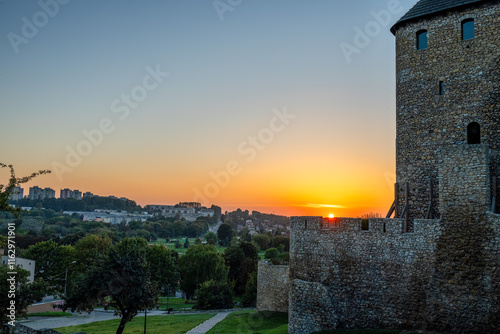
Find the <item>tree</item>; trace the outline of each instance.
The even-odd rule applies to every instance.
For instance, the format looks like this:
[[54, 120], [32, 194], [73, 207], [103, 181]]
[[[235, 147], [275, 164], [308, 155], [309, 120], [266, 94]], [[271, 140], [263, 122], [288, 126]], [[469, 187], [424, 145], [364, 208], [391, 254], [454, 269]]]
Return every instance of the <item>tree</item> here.
[[259, 260], [258, 250], [257, 249], [252, 243], [248, 242], [242, 242], [240, 243], [240, 247], [246, 255], [244, 256], [253, 260]]
[[28, 176], [20, 178], [16, 177], [13, 165], [7, 165], [0, 162], [0, 168], [10, 168], [10, 174], [9, 183], [6, 185], [0, 184], [0, 211], [10, 212], [17, 216], [21, 213], [21, 207], [15, 208], [11, 207], [8, 202], [9, 198], [12, 194], [15, 187], [28, 182], [35, 177], [41, 175], [50, 173], [50, 170], [42, 170], [35, 172]]
[[256, 271], [258, 255], [255, 247], [248, 243], [243, 243], [226, 248], [224, 255], [227, 267], [229, 266], [228, 280], [233, 283], [233, 287], [235, 294], [239, 296], [243, 295], [250, 274]]
[[256, 304], [257, 292], [257, 270], [250, 275], [250, 276], [246, 285], [246, 288], [245, 293], [243, 297], [242, 302], [244, 306], [255, 306]]
[[195, 291], [199, 288], [202, 283], [210, 280], [223, 281], [227, 280], [228, 269], [225, 264], [222, 256], [213, 245], [196, 245], [189, 248], [184, 255], [179, 258], [179, 267], [181, 275], [181, 289], [186, 293], [187, 299], [191, 299], [195, 295]]
[[237, 246], [231, 246], [226, 248], [223, 255], [225, 260], [226, 266], [229, 266], [228, 279], [230, 281], [236, 281], [237, 277], [238, 277], [239, 271], [241, 265], [245, 259], [245, 254], [241, 247]]
[[275, 259], [279, 257], [280, 256], [280, 252], [275, 248], [270, 248], [266, 250], [265, 253], [264, 257], [267, 259]]
[[39, 242], [37, 244], [30, 246], [26, 251], [22, 252], [22, 257], [36, 261], [35, 262], [35, 279], [40, 279], [50, 284], [50, 289], [46, 293], [55, 294], [60, 294], [64, 291], [66, 269], [69, 264], [75, 259], [75, 249], [71, 246], [60, 246], [52, 240], [47, 241]]
[[234, 307], [233, 295], [232, 290], [229, 284], [225, 281], [219, 281], [211, 280], [201, 284], [200, 288], [196, 290], [197, 301], [193, 308], [202, 310], [225, 309]]
[[281, 251], [283, 251], [288, 252], [290, 247], [290, 238], [285, 236], [276, 236], [272, 238], [272, 246], [275, 248], [281, 249], [280, 248], [281, 245], [283, 247]]
[[[98, 302], [104, 304], [115, 309], [115, 315], [121, 316], [121, 320], [116, 332], [118, 334], [122, 334], [126, 324], [132, 320], [140, 310], [152, 310], [157, 304], [161, 282], [155, 281], [156, 277], [152, 277], [150, 265], [148, 261], [148, 246], [146, 240], [139, 238], [125, 238], [110, 249], [107, 260], [103, 266], [82, 272], [72, 281], [64, 308], [74, 311], [90, 313]], [[105, 304], [108, 299], [110, 304]]]
[[[25, 270], [18, 266], [13, 270], [6, 265], [0, 265], [0, 291], [3, 291], [0, 295], [0, 320], [2, 324], [26, 316], [27, 312], [27, 307], [35, 302], [40, 301], [45, 295], [48, 284], [42, 280], [36, 280], [32, 283], [28, 282], [29, 271]], [[12, 275], [8, 273], [14, 271], [18, 273], [14, 276], [15, 280], [11, 281]]]
[[161, 295], [170, 295], [170, 292], [176, 290], [180, 276], [177, 265], [175, 263], [171, 251], [162, 246], [156, 245], [149, 248], [148, 259], [152, 282], [158, 282]]
[[223, 223], [219, 228], [217, 232], [218, 237], [220, 245], [224, 247], [227, 247], [230, 243], [233, 236], [233, 231], [232, 227], [228, 224]]
[[75, 255], [74, 260], [76, 261], [75, 268], [75, 272], [82, 272], [90, 268], [102, 268], [108, 259], [108, 253], [112, 246], [112, 242], [110, 238], [96, 235], [88, 235], [76, 242], [75, 249]]
[[212, 245], [216, 245], [218, 242], [218, 238], [216, 234], [212, 232], [207, 232], [209, 233], [205, 234], [205, 240], [206, 240], [208, 244]]
[[253, 236], [252, 237], [252, 242], [258, 246], [260, 250], [266, 250], [268, 247], [270, 243], [270, 239], [268, 235], [264, 234], [257, 234]]

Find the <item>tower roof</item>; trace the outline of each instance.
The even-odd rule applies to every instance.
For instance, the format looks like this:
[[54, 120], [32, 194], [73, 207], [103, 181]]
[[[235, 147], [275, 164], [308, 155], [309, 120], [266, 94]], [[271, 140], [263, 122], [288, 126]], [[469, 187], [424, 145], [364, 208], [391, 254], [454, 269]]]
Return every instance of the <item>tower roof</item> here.
[[433, 15], [456, 8], [469, 6], [478, 3], [485, 2], [488, 0], [420, 0], [391, 28], [391, 31], [394, 35], [397, 28], [404, 23], [411, 21], [416, 20], [420, 18]]

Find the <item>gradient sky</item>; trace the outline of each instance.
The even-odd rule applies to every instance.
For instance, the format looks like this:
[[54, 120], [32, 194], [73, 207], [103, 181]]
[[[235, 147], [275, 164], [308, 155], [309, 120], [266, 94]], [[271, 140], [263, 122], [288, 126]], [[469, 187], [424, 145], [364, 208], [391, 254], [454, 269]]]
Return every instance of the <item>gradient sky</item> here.
[[[244, 209], [287, 215], [357, 216], [369, 212], [386, 213], [392, 203], [395, 162], [395, 41], [388, 28], [417, 2], [413, 0], [355, 1], [325, 0], [304, 1], [253, 0], [189, 1], [184, 0], [144, 1], [116, 0], [48, 0], [36, 1], [2, 0], [0, 4], [0, 163], [13, 164], [19, 177], [39, 169], [52, 169], [52, 175], [38, 177], [23, 188], [35, 185], [56, 189], [70, 188], [102, 195], [124, 196], [142, 204], [168, 204], [196, 200], [206, 205], [217, 204], [225, 210]], [[369, 28], [370, 38], [347, 60], [340, 45], [355, 45], [356, 35]], [[390, 13], [377, 24], [373, 13]], [[8, 171], [0, 172], [0, 184], [8, 181]], [[85, 130], [93, 135], [93, 143], [84, 135]], [[163, 72], [154, 79], [149, 72]]]

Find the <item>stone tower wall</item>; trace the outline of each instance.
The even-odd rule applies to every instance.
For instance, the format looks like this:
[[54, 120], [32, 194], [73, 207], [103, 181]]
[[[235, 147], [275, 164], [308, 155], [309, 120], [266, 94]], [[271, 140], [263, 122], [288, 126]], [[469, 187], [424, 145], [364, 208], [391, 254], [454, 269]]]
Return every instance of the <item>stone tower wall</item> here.
[[[396, 118], [397, 122], [396, 163], [396, 171], [399, 190], [398, 213], [403, 211], [405, 196], [405, 183], [409, 182], [409, 218], [425, 218], [429, 202], [429, 181], [433, 182], [433, 200], [432, 217], [440, 218], [438, 176], [439, 148], [457, 145], [467, 145], [467, 126], [472, 122], [477, 122], [481, 127], [481, 142], [491, 148], [491, 175], [496, 174], [500, 151], [500, 1], [487, 1], [480, 6], [462, 10], [456, 10], [403, 25], [396, 30], [397, 100]], [[469, 18], [475, 19], [475, 39], [461, 41], [461, 22]], [[416, 50], [416, 32], [426, 29], [428, 33], [428, 49]], [[444, 95], [439, 94], [439, 81], [443, 81]]]

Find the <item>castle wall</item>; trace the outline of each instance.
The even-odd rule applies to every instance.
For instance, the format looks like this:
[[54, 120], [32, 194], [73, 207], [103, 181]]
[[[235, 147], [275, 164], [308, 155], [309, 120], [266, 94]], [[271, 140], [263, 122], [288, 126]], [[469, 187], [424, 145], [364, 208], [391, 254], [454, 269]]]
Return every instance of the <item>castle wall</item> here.
[[[500, 138], [500, 56], [498, 49], [500, 42], [500, 2], [486, 1], [483, 5], [462, 10], [455, 10], [431, 17], [426, 17], [418, 21], [407, 23], [396, 30], [396, 55], [397, 105], [396, 113], [397, 129], [396, 152], [396, 172], [399, 185], [399, 195], [398, 212], [403, 211], [405, 194], [405, 183], [409, 182], [409, 218], [425, 218], [429, 202], [429, 181], [433, 183], [433, 217], [440, 218], [438, 174], [439, 155], [438, 148], [459, 145], [467, 145], [467, 126], [472, 122], [477, 122], [481, 127], [481, 143], [489, 145], [492, 150], [490, 173], [496, 173], [499, 160]], [[472, 17], [475, 21], [475, 39], [461, 41], [461, 21]], [[421, 50], [416, 49], [416, 33], [424, 28], [428, 33], [428, 48]], [[444, 93], [439, 95], [439, 81], [443, 81]]]
[[260, 311], [288, 312], [289, 304], [289, 266], [268, 264], [266, 261], [259, 261], [258, 265], [257, 310]]
[[439, 164], [439, 185], [441, 216], [447, 220], [460, 220], [462, 212], [457, 211], [457, 207], [468, 207], [470, 213], [474, 212], [476, 216], [491, 209], [491, 191], [490, 168], [490, 151], [488, 145], [461, 145], [459, 146], [449, 146], [438, 150], [440, 159]]
[[[472, 333], [471, 328], [478, 329], [478, 333], [492, 333], [491, 325], [500, 320], [498, 266], [499, 256], [500, 216], [491, 214], [477, 227], [464, 221], [452, 228], [438, 220], [414, 220], [414, 233], [402, 233], [403, 223], [401, 219], [371, 219], [367, 230], [362, 230], [362, 220], [349, 218], [325, 219], [318, 217], [293, 217], [291, 232], [289, 333], [302, 334], [323, 330], [342, 328], [401, 328], [450, 330], [460, 317], [462, 326]], [[449, 308], [449, 301], [457, 302], [454, 307]], [[453, 242], [457, 238], [462, 238], [459, 243]], [[469, 246], [473, 249], [469, 258]], [[457, 280], [449, 279], [451, 274]], [[466, 277], [467, 281], [459, 279]]]

